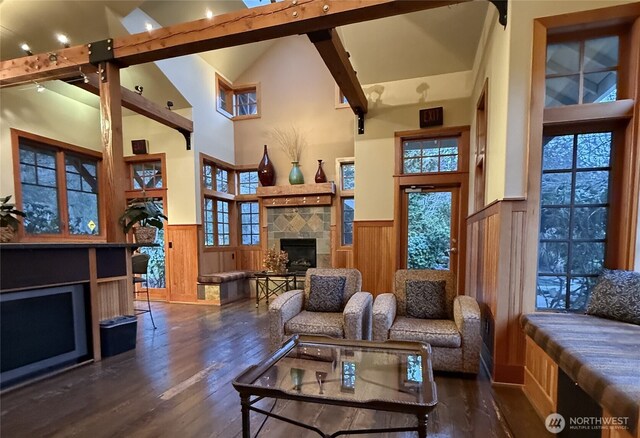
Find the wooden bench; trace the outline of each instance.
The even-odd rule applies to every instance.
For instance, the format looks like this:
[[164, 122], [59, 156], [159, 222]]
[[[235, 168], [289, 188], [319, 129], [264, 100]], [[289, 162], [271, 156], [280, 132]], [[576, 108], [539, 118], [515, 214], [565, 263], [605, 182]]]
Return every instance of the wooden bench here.
[[199, 303], [211, 304], [221, 306], [241, 299], [245, 299], [255, 295], [255, 288], [252, 271], [230, 271], [198, 276], [197, 298]]
[[[522, 316], [521, 321], [526, 337], [526, 359], [524, 392], [543, 420], [551, 413], [559, 413], [564, 416], [569, 430], [562, 432], [566, 437], [636, 438], [640, 436], [640, 326], [587, 315], [551, 313], [538, 313]], [[571, 430], [570, 418], [588, 417], [614, 418], [624, 422], [624, 428], [617, 429], [596, 427], [591, 430]]]

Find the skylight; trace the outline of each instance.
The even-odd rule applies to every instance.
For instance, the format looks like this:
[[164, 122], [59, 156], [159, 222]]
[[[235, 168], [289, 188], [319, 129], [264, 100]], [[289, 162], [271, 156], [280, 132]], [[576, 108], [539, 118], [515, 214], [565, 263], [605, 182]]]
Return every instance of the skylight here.
[[[266, 5], [271, 3], [275, 1], [269, 0], [243, 0], [243, 2], [247, 7], [248, 8], [252, 8]], [[281, 0], [274, 0], [277, 1], [283, 1]]]

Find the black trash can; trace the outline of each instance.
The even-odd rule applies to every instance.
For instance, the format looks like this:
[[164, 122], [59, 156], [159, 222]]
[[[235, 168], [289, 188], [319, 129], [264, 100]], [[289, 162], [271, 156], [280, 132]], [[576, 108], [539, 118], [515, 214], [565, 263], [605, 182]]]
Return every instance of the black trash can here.
[[125, 316], [120, 316], [107, 320], [100, 321], [101, 353], [103, 358], [113, 356], [129, 350], [135, 349], [137, 329], [137, 320], [136, 316]]

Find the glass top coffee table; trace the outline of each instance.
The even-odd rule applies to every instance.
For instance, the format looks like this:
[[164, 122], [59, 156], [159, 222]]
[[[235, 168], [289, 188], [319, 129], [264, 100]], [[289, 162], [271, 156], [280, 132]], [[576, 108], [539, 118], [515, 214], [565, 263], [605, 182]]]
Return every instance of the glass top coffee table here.
[[[333, 437], [341, 435], [371, 433], [417, 431], [419, 437], [426, 437], [428, 413], [437, 405], [436, 385], [433, 379], [430, 345], [421, 343], [398, 341], [377, 342], [336, 339], [322, 336], [295, 335], [278, 350], [259, 364], [250, 367], [233, 380], [233, 385], [240, 395], [242, 415], [243, 438], [250, 438], [250, 410], [314, 431], [323, 437]], [[264, 398], [285, 399], [313, 403], [414, 414], [418, 418], [417, 426], [396, 428], [338, 431], [330, 435], [323, 432], [318, 428], [256, 407], [255, 403]]]

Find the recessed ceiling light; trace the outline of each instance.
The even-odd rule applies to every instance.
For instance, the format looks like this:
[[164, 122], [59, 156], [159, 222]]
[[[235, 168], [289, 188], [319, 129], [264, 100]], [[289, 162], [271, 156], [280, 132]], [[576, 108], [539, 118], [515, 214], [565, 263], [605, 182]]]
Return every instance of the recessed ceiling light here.
[[57, 40], [66, 48], [70, 47], [69, 42], [69, 38], [64, 34], [57, 34]]
[[36, 91], [39, 93], [41, 93], [45, 91], [46, 90], [44, 86], [40, 84], [36, 84]]
[[153, 25], [151, 23], [147, 22], [145, 25], [147, 31], [149, 31], [153, 30]]
[[207, 19], [209, 19], [213, 18], [213, 12], [209, 9], [207, 9], [205, 14]]

